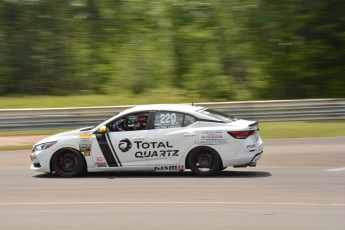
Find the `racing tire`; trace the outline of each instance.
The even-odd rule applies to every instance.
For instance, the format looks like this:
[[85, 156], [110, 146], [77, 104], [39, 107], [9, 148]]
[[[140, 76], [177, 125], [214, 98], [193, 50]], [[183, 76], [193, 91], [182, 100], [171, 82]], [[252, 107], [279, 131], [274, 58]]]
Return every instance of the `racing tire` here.
[[221, 171], [223, 167], [221, 159], [217, 152], [213, 149], [206, 147], [201, 147], [194, 150], [192, 150], [188, 156], [187, 161], [189, 167], [194, 175], [199, 176], [212, 176], [216, 174]]
[[52, 160], [52, 170], [58, 175], [62, 177], [76, 177], [81, 175], [85, 173], [86, 169], [86, 165], [85, 160], [82, 154], [75, 150], [71, 149], [65, 149], [57, 152], [53, 155]]

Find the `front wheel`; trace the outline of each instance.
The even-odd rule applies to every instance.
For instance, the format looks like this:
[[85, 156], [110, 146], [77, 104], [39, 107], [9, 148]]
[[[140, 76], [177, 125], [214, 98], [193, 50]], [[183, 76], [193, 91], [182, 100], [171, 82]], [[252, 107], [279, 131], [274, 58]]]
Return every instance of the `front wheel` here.
[[56, 173], [57, 174], [62, 177], [75, 177], [81, 175], [85, 170], [86, 165], [83, 157], [80, 153], [74, 150], [70, 149], [65, 149], [67, 150], [62, 150], [54, 154], [53, 158], [52, 159], [52, 168]]
[[208, 148], [199, 148], [190, 153], [187, 160], [189, 168], [191, 169], [192, 173], [198, 176], [210, 176], [214, 175], [223, 169], [221, 160], [218, 154], [215, 150]]

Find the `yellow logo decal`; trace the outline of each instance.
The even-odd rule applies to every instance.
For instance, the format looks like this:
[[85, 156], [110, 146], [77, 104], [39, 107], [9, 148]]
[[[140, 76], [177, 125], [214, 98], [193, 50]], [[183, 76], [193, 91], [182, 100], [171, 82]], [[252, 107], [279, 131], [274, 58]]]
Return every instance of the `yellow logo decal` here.
[[81, 134], [80, 133], [79, 138], [86, 138], [84, 139], [88, 138], [92, 138], [92, 134]]

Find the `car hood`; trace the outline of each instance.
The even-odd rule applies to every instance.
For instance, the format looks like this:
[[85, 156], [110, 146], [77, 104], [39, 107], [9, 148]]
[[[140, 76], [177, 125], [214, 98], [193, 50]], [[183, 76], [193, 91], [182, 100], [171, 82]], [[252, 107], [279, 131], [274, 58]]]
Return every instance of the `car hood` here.
[[58, 133], [51, 136], [49, 136], [41, 140], [34, 145], [37, 145], [43, 143], [57, 141], [60, 139], [65, 138], [72, 137], [81, 134], [85, 134], [90, 133], [90, 129], [88, 129], [92, 127], [85, 127], [87, 128], [82, 128], [74, 130]]

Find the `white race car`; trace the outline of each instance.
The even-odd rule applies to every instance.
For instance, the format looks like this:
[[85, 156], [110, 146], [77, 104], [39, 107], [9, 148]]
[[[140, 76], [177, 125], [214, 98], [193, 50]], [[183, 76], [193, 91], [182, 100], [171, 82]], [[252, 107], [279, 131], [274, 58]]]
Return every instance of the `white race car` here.
[[51, 136], [40, 141], [33, 146], [31, 157], [31, 169], [40, 172], [55, 173], [63, 177], [72, 177], [81, 175], [87, 172], [110, 171], [131, 171], [135, 170], [148, 171], [173, 170], [182, 171], [189, 168], [193, 174], [200, 176], [210, 176], [230, 166], [238, 167], [255, 166], [257, 161], [261, 158], [263, 151], [263, 144], [259, 134], [258, 122], [243, 120], [202, 107], [189, 105], [166, 105], [160, 104], [140, 106], [128, 109], [107, 120], [95, 127], [90, 127], [62, 133]]

